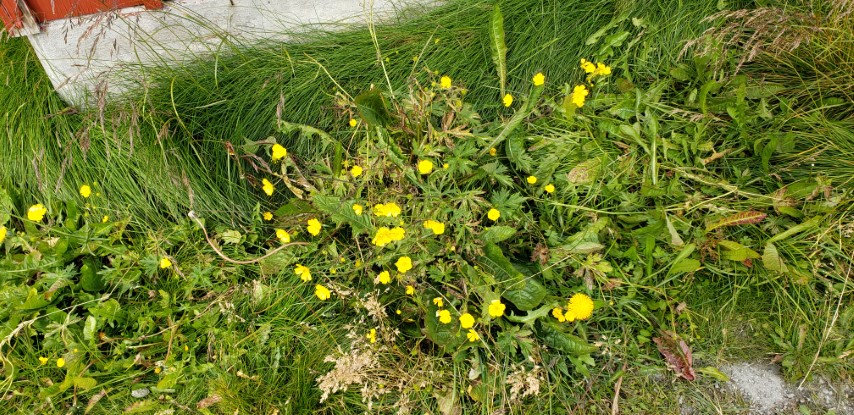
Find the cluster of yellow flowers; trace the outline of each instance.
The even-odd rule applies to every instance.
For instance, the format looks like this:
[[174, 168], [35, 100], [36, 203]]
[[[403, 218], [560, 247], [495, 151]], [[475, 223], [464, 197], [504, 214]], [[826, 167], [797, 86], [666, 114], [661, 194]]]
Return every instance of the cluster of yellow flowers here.
[[552, 314], [559, 322], [572, 322], [576, 320], [584, 320], [590, 317], [594, 308], [594, 304], [591, 298], [585, 294], [581, 293], [577, 293], [571, 297], [565, 308], [557, 307], [552, 310]]
[[373, 209], [375, 215], [381, 217], [383, 216], [388, 217], [398, 217], [401, 213], [401, 208], [397, 204], [393, 202], [388, 203], [375, 205]]
[[401, 227], [397, 227], [390, 229], [387, 227], [380, 227], [377, 231], [371, 243], [379, 247], [383, 247], [388, 244], [395, 241], [399, 241], [403, 239], [405, 235], [405, 230]]
[[[474, 316], [467, 312], [460, 314], [459, 320], [461, 328], [468, 330], [466, 335], [469, 342], [476, 342], [481, 338], [473, 328], [476, 322]], [[443, 308], [444, 306], [444, 301], [442, 297], [435, 297], [432, 301], [438, 308], [436, 316], [441, 324], [450, 324], [452, 320], [451, 314], [449, 310]]]
[[432, 230], [434, 235], [440, 235], [444, 233], [445, 229], [445, 225], [440, 222], [432, 220], [428, 220], [423, 222], [423, 227]]
[[[583, 58], [580, 61], [580, 67], [588, 74], [587, 78], [587, 82], [591, 82], [596, 77], [606, 76], [611, 74], [611, 67], [608, 66], [600, 62], [595, 64]], [[580, 108], [584, 106], [586, 99], [590, 92], [584, 84], [581, 85], [576, 85], [573, 89], [570, 100], [576, 107]]]

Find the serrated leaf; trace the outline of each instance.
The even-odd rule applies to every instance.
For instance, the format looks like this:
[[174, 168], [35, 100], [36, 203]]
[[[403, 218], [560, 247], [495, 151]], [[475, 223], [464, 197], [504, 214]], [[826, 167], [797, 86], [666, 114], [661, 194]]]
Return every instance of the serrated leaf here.
[[338, 197], [317, 195], [312, 198], [313, 205], [321, 212], [329, 215], [331, 219], [339, 225], [346, 224], [351, 226], [354, 236], [362, 233], [370, 233], [372, 228], [367, 215], [357, 215], [353, 210], [349, 202], [342, 202]]
[[563, 327], [559, 326], [555, 323], [550, 321], [540, 321], [537, 325], [537, 335], [543, 342], [547, 346], [557, 350], [577, 357], [590, 354], [596, 351], [597, 347], [589, 344], [586, 340], [563, 331]]
[[505, 40], [504, 21], [499, 5], [496, 3], [493, 8], [489, 30], [490, 40], [490, 44], [492, 52], [492, 58], [498, 74], [500, 85], [500, 96], [503, 97], [506, 92], [506, 60], [507, 48]]
[[505, 150], [508, 160], [514, 163], [517, 170], [529, 172], [533, 170], [533, 160], [530, 156], [526, 154], [525, 147], [525, 138], [520, 136], [515, 136], [508, 139], [505, 148]]
[[510, 238], [516, 233], [516, 229], [512, 227], [506, 226], [494, 226], [486, 228], [481, 237], [484, 242], [495, 244], [501, 242]]
[[240, 232], [235, 230], [228, 230], [223, 232], [221, 236], [225, 244], [239, 244], [242, 236]]
[[780, 273], [786, 273], [788, 269], [783, 259], [780, 257], [776, 247], [773, 243], [768, 243], [765, 247], [762, 257], [763, 265], [768, 270]]
[[752, 211], [741, 212], [718, 220], [710, 223], [707, 225], [706, 230], [708, 232], [721, 227], [725, 227], [759, 223], [768, 216], [764, 212]]
[[376, 88], [373, 88], [356, 96], [355, 101], [359, 115], [370, 127], [385, 126], [390, 122], [391, 118], [385, 99], [380, 90]]

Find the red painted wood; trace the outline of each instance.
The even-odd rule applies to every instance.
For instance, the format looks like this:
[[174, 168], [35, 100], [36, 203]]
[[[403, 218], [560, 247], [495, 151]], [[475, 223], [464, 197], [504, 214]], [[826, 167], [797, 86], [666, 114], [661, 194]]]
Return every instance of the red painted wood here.
[[26, 0], [37, 21], [41, 22], [77, 16], [92, 14], [100, 12], [136, 6], [143, 5], [148, 9], [158, 9], [163, 7], [161, 0]]
[[0, 3], [0, 16], [7, 31], [11, 33], [14, 29], [18, 29], [22, 27], [22, 14], [17, 5], [16, 0], [2, 0]]

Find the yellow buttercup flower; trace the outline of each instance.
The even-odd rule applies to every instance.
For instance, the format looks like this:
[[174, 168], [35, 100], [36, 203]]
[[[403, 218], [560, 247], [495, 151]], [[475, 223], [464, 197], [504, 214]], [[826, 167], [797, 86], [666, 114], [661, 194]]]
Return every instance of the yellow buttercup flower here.
[[264, 211], [266, 212], [263, 212], [262, 216], [265, 221], [269, 221], [273, 219], [273, 213], [268, 211]]
[[579, 108], [583, 107], [585, 103], [586, 98], [589, 93], [585, 85], [578, 85], [574, 87], [573, 92], [571, 98], [571, 102]]
[[492, 208], [488, 211], [487, 215], [489, 219], [493, 221], [497, 221], [500, 217], [500, 211], [494, 208]]
[[433, 169], [433, 164], [431, 161], [427, 160], [422, 160], [417, 163], [417, 168], [420, 174], [425, 175], [431, 173]]
[[402, 256], [397, 260], [395, 264], [397, 268], [400, 273], [405, 273], [411, 269], [412, 269], [412, 262], [410, 257], [406, 256]]
[[173, 265], [170, 259], [166, 257], [163, 257], [160, 259], [159, 266], [162, 269], [170, 268]]
[[303, 282], [307, 282], [311, 280], [311, 273], [309, 268], [304, 266], [298, 263], [295, 267], [294, 271], [296, 275], [300, 277]]
[[591, 74], [595, 72], [596, 68], [596, 67], [593, 63], [586, 60], [586, 59], [582, 58], [580, 61], [580, 66], [586, 73]]
[[555, 191], [555, 186], [552, 184], [548, 184], [544, 187], [544, 191], [551, 194], [552, 193]]
[[444, 163], [442, 167], [442, 168], [446, 170], [447, 169], [449, 168], [449, 163]]
[[497, 154], [497, 149], [493, 147], [494, 148], [490, 148], [489, 153], [490, 156], [496, 156]]
[[379, 204], [375, 205], [373, 209], [376, 216], [396, 217], [400, 215], [401, 209], [396, 203], [390, 202], [385, 204]]
[[514, 100], [512, 95], [510, 93], [506, 93], [508, 94], [505, 94], [502, 100], [503, 104], [505, 107], [509, 107], [512, 105], [513, 101]]
[[428, 220], [423, 223], [423, 227], [431, 230], [436, 235], [440, 235], [444, 233], [445, 229], [445, 225], [440, 222], [432, 220]]
[[413, 286], [409, 285], [407, 285], [405, 289], [406, 296], [407, 295], [414, 295], [415, 293], [415, 289]]
[[321, 232], [322, 225], [321, 224], [316, 218], [312, 218], [307, 221], [307, 230], [311, 235], [316, 236]]
[[375, 343], [376, 341], [377, 332], [375, 328], [372, 328], [366, 336], [371, 344]]
[[48, 210], [41, 204], [35, 204], [28, 209], [27, 216], [28, 219], [35, 222], [41, 222]]
[[92, 191], [90, 186], [86, 184], [85, 184], [80, 187], [79, 191], [80, 195], [84, 198], [87, 198], [91, 196]]
[[534, 87], [535, 86], [541, 86], [545, 83], [545, 78], [544, 74], [540, 73], [537, 73], [532, 79]]
[[355, 119], [350, 118], [349, 123], [350, 127], [356, 127], [358, 125], [358, 121]]
[[442, 76], [440, 79], [440, 87], [444, 89], [449, 89], [452, 85], [452, 81], [450, 77], [446, 76]]
[[537, 177], [532, 175], [530, 176], [528, 176], [526, 180], [527, 180], [527, 183], [532, 185], [536, 183], [537, 181]]
[[274, 185], [267, 179], [265, 178], [263, 179], [262, 180], [262, 189], [268, 196], [272, 196], [273, 193], [275, 189]]
[[439, 297], [435, 297], [432, 301], [433, 304], [440, 308], [444, 306], [443, 298]]
[[316, 297], [322, 301], [329, 299], [331, 297], [331, 293], [329, 289], [328, 290], [325, 286], [318, 284], [315, 287], [315, 293]]
[[577, 293], [571, 297], [566, 307], [565, 317], [567, 321], [571, 322], [577, 320], [584, 320], [590, 317], [594, 308], [594, 304], [591, 298], [585, 294], [581, 293]]
[[384, 271], [377, 275], [377, 281], [382, 284], [385, 285], [389, 284], [391, 281], [390, 273], [388, 271]]
[[352, 207], [352, 209], [356, 215], [361, 215], [363, 212], [363, 206], [359, 204], [353, 204]]
[[472, 329], [469, 329], [467, 333], [467, 338], [469, 342], [475, 342], [479, 340], [480, 338], [476, 331]]
[[595, 76], [603, 76], [610, 75], [611, 73], [611, 67], [608, 66], [602, 63], [596, 63], [596, 68], [593, 74]]
[[45, 357], [39, 357], [38, 359], [41, 365], [45, 365], [49, 360], [49, 358]]
[[500, 299], [495, 299], [497, 300], [492, 300], [488, 307], [488, 312], [491, 317], [496, 318], [503, 316], [506, 306], [502, 303], [501, 303]]
[[7, 229], [5, 226], [1, 225], [0, 226], [0, 244], [2, 244], [6, 237], [7, 233]]
[[65, 366], [66, 362], [64, 358], [58, 358], [56, 362], [56, 366], [59, 368], [61, 368]]
[[275, 229], [276, 237], [283, 243], [290, 243], [291, 241], [291, 236], [286, 230], [280, 229]]
[[459, 318], [460, 323], [461, 327], [465, 329], [469, 329], [473, 327], [475, 320], [473, 316], [471, 314], [467, 313], [463, 313]]
[[405, 231], [402, 227], [397, 227], [390, 229], [387, 227], [380, 227], [377, 231], [371, 243], [377, 246], [382, 247], [392, 242], [398, 241], [402, 240], [405, 236]]
[[104, 215], [102, 219], [102, 223], [107, 223], [109, 221], [110, 217], [108, 215]]
[[353, 178], [355, 178], [359, 176], [363, 173], [363, 168], [357, 165], [354, 165], [350, 170], [350, 174], [351, 174]]
[[277, 161], [287, 156], [287, 149], [279, 144], [274, 144], [272, 147], [272, 159], [273, 161]]
[[438, 310], [436, 314], [439, 320], [442, 324], [449, 324], [452, 320], [450, 313], [448, 310]]

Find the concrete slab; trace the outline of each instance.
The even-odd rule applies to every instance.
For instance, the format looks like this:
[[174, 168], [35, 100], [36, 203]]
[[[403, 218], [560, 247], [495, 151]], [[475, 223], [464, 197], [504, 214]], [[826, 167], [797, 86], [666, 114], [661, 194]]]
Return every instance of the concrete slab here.
[[48, 75], [61, 97], [74, 106], [86, 107], [96, 105], [99, 99], [113, 97], [123, 92], [120, 84], [111, 79], [116, 70], [127, 66], [156, 62], [177, 62], [201, 54], [210, 54], [217, 50], [224, 41], [224, 35], [247, 41], [255, 39], [284, 39], [282, 33], [297, 28], [308, 30], [319, 25], [328, 26], [348, 23], [367, 22], [369, 18], [379, 19], [393, 14], [397, 7], [395, 0], [178, 0], [167, 2], [162, 10], [146, 10], [141, 7], [129, 8], [114, 12], [55, 21], [43, 25], [41, 33], [28, 36]]

